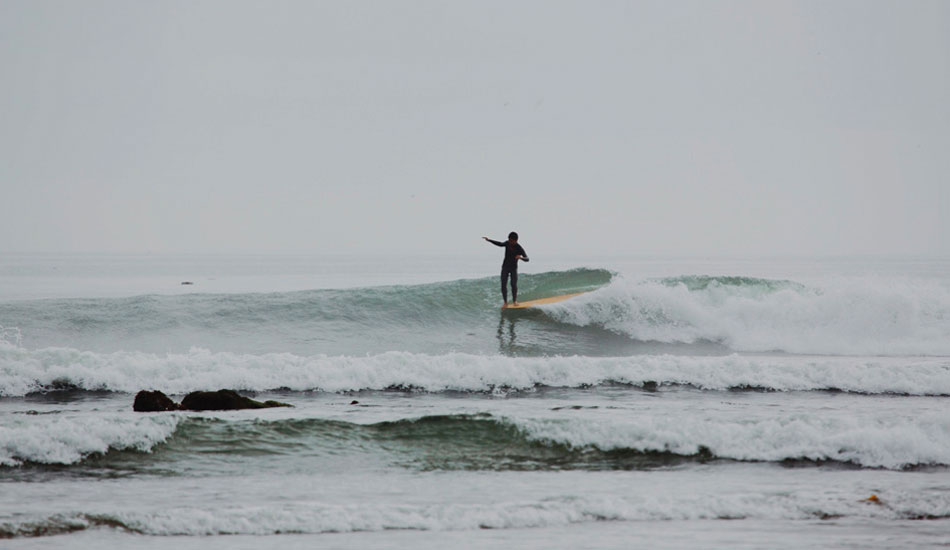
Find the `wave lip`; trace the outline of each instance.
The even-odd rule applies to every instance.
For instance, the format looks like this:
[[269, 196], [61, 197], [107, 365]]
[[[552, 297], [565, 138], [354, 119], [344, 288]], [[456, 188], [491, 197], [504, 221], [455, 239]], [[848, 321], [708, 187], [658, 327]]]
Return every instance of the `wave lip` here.
[[145, 388], [160, 389], [170, 395], [223, 388], [252, 391], [283, 390], [340, 392], [400, 388], [434, 392], [447, 391], [480, 392], [504, 390], [528, 390], [541, 386], [579, 388], [614, 383], [642, 386], [685, 385], [707, 390], [758, 389], [777, 391], [813, 391], [834, 390], [869, 394], [950, 395], [950, 359], [939, 358], [752, 356], [703, 356], [641, 355], [625, 357], [515, 357], [451, 353], [440, 355], [393, 352], [364, 356], [302, 356], [286, 353], [255, 355], [193, 349], [186, 353], [155, 354], [142, 352], [94, 353], [65, 348], [24, 349], [0, 342], [0, 396], [17, 396], [63, 388], [134, 393]]

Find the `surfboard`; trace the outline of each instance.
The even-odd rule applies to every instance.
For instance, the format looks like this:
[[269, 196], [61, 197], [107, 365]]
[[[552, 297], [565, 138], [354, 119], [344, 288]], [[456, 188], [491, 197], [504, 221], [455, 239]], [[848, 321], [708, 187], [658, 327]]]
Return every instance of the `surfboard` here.
[[568, 294], [520, 302], [516, 305], [510, 304], [502, 308], [504, 309], [523, 309], [532, 307], [542, 305], [560, 302], [585, 293], [586, 292], [577, 292]]

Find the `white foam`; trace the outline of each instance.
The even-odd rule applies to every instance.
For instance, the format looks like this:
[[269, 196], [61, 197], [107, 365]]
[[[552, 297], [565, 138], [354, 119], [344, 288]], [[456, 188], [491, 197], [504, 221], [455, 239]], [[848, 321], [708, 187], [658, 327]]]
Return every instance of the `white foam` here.
[[787, 459], [830, 460], [891, 469], [925, 465], [950, 465], [950, 418], [943, 414], [899, 415], [889, 411], [852, 415], [846, 411], [822, 411], [818, 414], [806, 412], [792, 414], [777, 412], [770, 416], [729, 414], [721, 411], [689, 415], [647, 414], [620, 414], [611, 410], [597, 418], [543, 419], [507, 419], [532, 439], [566, 444], [576, 448], [593, 447], [603, 450], [627, 449], [694, 455], [705, 446], [715, 457], [757, 461], [782, 461]]
[[31, 415], [24, 414], [8, 415], [0, 427], [0, 466], [15, 466], [27, 461], [50, 464], [73, 464], [94, 453], [104, 453], [110, 450], [132, 449], [146, 451], [169, 437], [178, 425], [180, 416], [175, 414], [155, 415], [137, 415], [101, 413], [93, 414], [60, 413]]
[[[493, 504], [446, 503], [435, 505], [413, 505], [375, 504], [337, 505], [318, 503], [286, 503], [268, 506], [199, 507], [179, 507], [147, 512], [141, 511], [102, 509], [94, 513], [59, 514], [46, 520], [20, 520], [26, 533], [45, 523], [52, 527], [89, 528], [104, 520], [118, 520], [127, 528], [146, 535], [179, 536], [202, 536], [232, 534], [265, 535], [284, 533], [311, 534], [392, 530], [457, 531], [484, 529], [510, 529], [539, 528], [605, 521], [690, 520], [719, 519], [772, 519], [807, 520], [832, 516], [882, 520], [892, 520], [925, 516], [944, 517], [950, 514], [950, 496], [938, 493], [905, 495], [898, 491], [881, 492], [879, 505], [863, 502], [850, 493], [826, 490], [814, 493], [769, 493], [733, 492], [720, 494], [646, 493], [597, 497], [571, 495], [540, 500], [504, 501]], [[18, 525], [12, 522], [3, 526], [5, 531], [16, 533]]]
[[596, 325], [643, 341], [678, 342], [692, 343], [703, 340], [720, 342], [737, 351], [783, 351], [795, 353], [896, 355], [950, 355], [950, 288], [935, 281], [912, 280], [840, 279], [824, 281], [821, 287], [809, 288], [777, 284], [773, 288], [749, 283], [738, 285], [712, 283], [702, 290], [689, 290], [685, 284], [670, 285], [654, 280], [634, 280], [618, 276], [607, 287], [565, 302], [544, 306], [545, 312], [560, 321], [583, 326]]
[[903, 393], [917, 395], [950, 395], [950, 358], [752, 356], [699, 356], [648, 355], [613, 358], [581, 357], [525, 357], [489, 356], [458, 353], [435, 355], [394, 352], [364, 356], [302, 356], [286, 353], [253, 355], [193, 349], [187, 353], [154, 354], [141, 352], [94, 353], [65, 348], [25, 349], [0, 342], [0, 396], [19, 396], [65, 382], [87, 390], [107, 390], [133, 393], [143, 389], [156, 389], [173, 394], [224, 388], [258, 391], [274, 389], [341, 391], [411, 387], [429, 391], [491, 391], [499, 388], [526, 389], [541, 386], [578, 387], [610, 382], [641, 384], [645, 382], [684, 384], [714, 390], [748, 386], [785, 391], [833, 389], [866, 393]]

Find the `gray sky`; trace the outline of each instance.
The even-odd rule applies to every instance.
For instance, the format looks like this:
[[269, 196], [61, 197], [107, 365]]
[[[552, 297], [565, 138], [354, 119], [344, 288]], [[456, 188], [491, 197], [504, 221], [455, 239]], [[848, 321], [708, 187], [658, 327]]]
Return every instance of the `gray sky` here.
[[950, 1], [693, 2], [382, 2], [0, 1], [0, 251], [482, 253], [482, 234], [500, 238], [514, 228], [531, 253], [721, 254], [950, 254]]

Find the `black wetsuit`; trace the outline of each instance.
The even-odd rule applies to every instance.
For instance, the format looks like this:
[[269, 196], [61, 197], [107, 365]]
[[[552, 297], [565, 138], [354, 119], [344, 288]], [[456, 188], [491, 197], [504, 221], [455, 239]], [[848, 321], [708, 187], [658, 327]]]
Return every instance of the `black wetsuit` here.
[[487, 240], [496, 246], [505, 247], [505, 256], [501, 271], [501, 291], [505, 302], [507, 303], [507, 281], [510, 275], [513, 302], [517, 302], [517, 276], [518, 260], [515, 258], [520, 255], [525, 261], [529, 261], [527, 254], [519, 244], [508, 241], [501, 242], [489, 239]]

